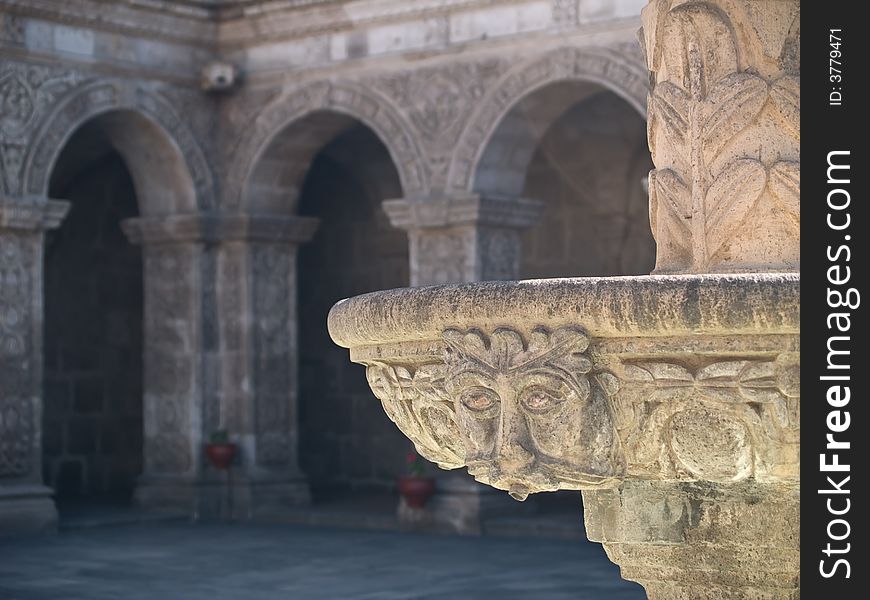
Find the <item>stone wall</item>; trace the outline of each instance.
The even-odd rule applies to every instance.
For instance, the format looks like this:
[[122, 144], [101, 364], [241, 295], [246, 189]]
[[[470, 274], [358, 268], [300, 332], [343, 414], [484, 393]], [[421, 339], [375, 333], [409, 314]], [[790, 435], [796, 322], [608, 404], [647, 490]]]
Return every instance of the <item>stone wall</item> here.
[[316, 493], [331, 488], [391, 488], [404, 468], [404, 457], [410, 446], [381, 411], [377, 410], [377, 401], [370, 394], [363, 369], [344, 360], [343, 352], [329, 340], [324, 324], [329, 308], [340, 299], [371, 291], [408, 285], [408, 243], [404, 232], [391, 227], [380, 205], [383, 200], [401, 195], [398, 177], [386, 149], [370, 130], [356, 124], [335, 139], [313, 161], [300, 197], [300, 212], [321, 219], [318, 233], [299, 251], [300, 383], [300, 408], [301, 465]]
[[135, 481], [142, 468], [142, 254], [124, 238], [119, 221], [138, 214], [132, 181], [119, 155], [110, 153], [72, 173], [67, 170], [68, 162], [78, 162], [84, 149], [74, 139], [60, 159], [51, 193], [71, 200], [71, 211], [61, 227], [47, 235], [45, 254], [45, 372], [43, 426], [43, 463], [45, 483], [54, 488], [58, 502], [82, 496], [124, 499], [132, 493]]
[[[202, 456], [202, 444], [213, 430], [226, 426], [241, 446], [237, 480], [250, 499], [266, 494], [275, 508], [307, 497], [295, 450], [301, 439], [303, 463], [315, 486], [384, 486], [401, 471], [405, 447], [365, 390], [362, 376], [325, 337], [325, 311], [337, 299], [372, 290], [413, 284], [544, 275], [644, 271], [648, 244], [638, 198], [647, 158], [640, 118], [648, 92], [648, 74], [635, 38], [642, 0], [600, 1], [526, 0], [295, 2], [145, 3], [132, 0], [35, 3], [0, 0], [0, 234], [4, 253], [18, 261], [0, 281], [1, 308], [20, 322], [1, 325], [0, 363], [27, 366], [27, 373], [0, 369], [1, 404], [21, 417], [6, 439], [2, 490], [40, 496], [40, 522], [51, 523], [47, 489], [39, 486], [42, 382], [64, 376], [53, 364], [43, 378], [41, 339], [42, 299], [58, 304], [54, 282], [42, 294], [42, 232], [62, 219], [65, 205], [51, 201], [50, 179], [78, 170], [57, 160], [73, 133], [82, 128], [100, 142], [95, 120], [130, 172], [141, 218], [124, 226], [129, 237], [143, 246], [144, 282], [132, 267], [128, 276], [141, 282], [144, 299], [143, 356], [144, 472], [135, 498], [144, 505], [189, 508], [215, 483]], [[539, 115], [519, 157], [498, 152], [512, 143], [517, 106], [534, 108], [540, 91], [556, 85], [608, 91], [599, 107], [565, 96]], [[202, 69], [214, 61], [231, 63], [239, 77], [222, 91], [209, 86]], [[322, 150], [353, 123], [363, 123], [382, 144], [379, 149], [348, 136]], [[380, 203], [389, 199], [405, 202], [407, 227], [392, 229]], [[613, 145], [600, 156], [568, 146], [582, 140]], [[576, 234], [555, 254], [550, 247], [568, 222]], [[46, 456], [58, 457], [58, 435], [46, 424]], [[319, 237], [305, 247], [317, 223], [299, 215], [323, 218]], [[543, 221], [521, 241], [520, 233], [543, 214]], [[100, 435], [88, 435], [96, 454]]]

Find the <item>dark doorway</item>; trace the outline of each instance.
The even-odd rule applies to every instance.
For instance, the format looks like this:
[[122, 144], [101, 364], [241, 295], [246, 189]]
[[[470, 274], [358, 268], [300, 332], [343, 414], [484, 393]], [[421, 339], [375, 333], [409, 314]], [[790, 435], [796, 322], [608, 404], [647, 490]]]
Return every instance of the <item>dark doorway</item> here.
[[142, 258], [139, 248], [130, 244], [120, 228], [121, 220], [139, 215], [132, 178], [121, 156], [113, 150], [96, 121], [79, 129], [62, 151], [51, 177], [50, 196], [71, 201], [71, 210], [59, 229], [47, 233], [45, 249], [45, 283], [43, 454], [44, 481], [54, 489], [60, 509], [85, 503], [129, 503], [137, 476], [142, 472], [142, 315]]
[[315, 237], [299, 251], [299, 339], [300, 377], [299, 396], [300, 462], [311, 484], [315, 502], [348, 491], [386, 493], [393, 491], [397, 477], [405, 471], [405, 455], [411, 445], [382, 411], [367, 385], [364, 367], [348, 362], [347, 351], [331, 342], [326, 327], [327, 312], [337, 300], [372, 291], [409, 285], [408, 246], [406, 233], [390, 226], [380, 202], [403, 195], [399, 177], [386, 148], [372, 131], [359, 124], [352, 124], [323, 148], [310, 167], [301, 193], [299, 211], [301, 215], [318, 217], [321, 221]]

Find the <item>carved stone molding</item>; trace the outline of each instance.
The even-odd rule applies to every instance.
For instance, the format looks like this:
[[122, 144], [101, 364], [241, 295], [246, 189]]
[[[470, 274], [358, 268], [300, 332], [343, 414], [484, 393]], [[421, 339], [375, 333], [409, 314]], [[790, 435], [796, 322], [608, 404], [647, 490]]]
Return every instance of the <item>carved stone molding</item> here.
[[207, 214], [127, 219], [121, 226], [132, 243], [148, 245], [193, 242], [215, 243], [223, 241], [244, 240], [260, 242], [271, 242], [304, 243], [314, 235], [319, 222], [317, 218], [303, 217], [290, 217], [282, 215]]
[[511, 279], [518, 275], [521, 249], [520, 231], [538, 221], [543, 210], [543, 203], [531, 199], [482, 197], [475, 194], [459, 193], [440, 198], [412, 198], [384, 201], [383, 206], [392, 225], [408, 231], [410, 254], [411, 286], [452, 282]]
[[182, 118], [164, 98], [147, 87], [117, 80], [102, 79], [88, 81], [70, 90], [52, 104], [52, 110], [39, 124], [32, 134], [33, 143], [22, 160], [22, 184], [27, 194], [46, 195], [51, 171], [65, 143], [75, 130], [92, 118], [111, 111], [128, 110], [144, 116], [163, 130], [178, 148], [193, 182], [197, 206], [204, 209], [212, 207], [215, 201], [213, 176], [209, 164], [199, 143]]
[[[658, 357], [626, 359], [589, 352], [590, 339], [579, 325], [552, 330], [539, 325], [521, 330], [503, 326], [488, 334], [478, 329], [445, 329], [442, 334], [443, 362], [418, 364], [388, 360], [366, 360], [369, 383], [390, 418], [414, 441], [421, 454], [446, 469], [466, 467], [478, 481], [509, 492], [517, 499], [541, 490], [610, 488], [624, 478], [731, 483], [750, 479], [760, 482], [797, 482], [799, 467], [799, 356], [789, 352], [758, 359], [757, 355], [699, 359], [695, 353], [676, 354], [664, 359]], [[611, 371], [600, 365], [614, 365]]]
[[656, 272], [706, 272], [795, 270], [799, 267], [800, 107], [799, 59], [793, 50], [800, 40], [798, 0], [766, 4], [763, 11], [752, 0], [718, 0], [701, 4], [655, 0], [644, 10], [642, 35], [653, 85], [649, 102], [649, 141], [656, 170], [650, 174], [650, 221], [658, 247]]
[[82, 75], [74, 71], [41, 65], [33, 65], [4, 61], [0, 69], [0, 156], [2, 176], [0, 180], [0, 190], [10, 194], [20, 194], [22, 186], [22, 172], [31, 134], [58, 99], [82, 80]]
[[[399, 174], [402, 188], [407, 194], [427, 188], [423, 157], [412, 129], [401, 112], [393, 106], [392, 101], [377, 92], [355, 83], [316, 82], [302, 87], [289, 90], [264, 107], [257, 107], [257, 115], [252, 122], [246, 123], [238, 141], [227, 155], [229, 163], [224, 206], [237, 209], [246, 202], [246, 189], [252, 174], [263, 154], [278, 134], [292, 124], [317, 111], [331, 111], [354, 118], [373, 130], [387, 148]], [[281, 158], [287, 161], [288, 155]]]
[[485, 197], [475, 194], [458, 194], [439, 199], [400, 199], [383, 201], [383, 206], [393, 226], [408, 230], [413, 229], [434, 228], [473, 224], [477, 225], [516, 228], [527, 227], [537, 222], [545, 208], [541, 201], [521, 198], [501, 198]]
[[17, 199], [0, 197], [0, 229], [14, 229], [35, 231], [49, 229], [58, 227], [70, 208], [69, 202], [57, 200], [48, 200], [43, 198], [33, 197], [21, 199]]
[[638, 477], [671, 480], [733, 482], [751, 478], [758, 481], [798, 481], [800, 404], [798, 355], [784, 353], [770, 358], [734, 357], [701, 360], [700, 366], [691, 367], [686, 364], [700, 363], [694, 355], [670, 359], [635, 359], [623, 361], [619, 371], [620, 391], [615, 398], [614, 407], [631, 474]]

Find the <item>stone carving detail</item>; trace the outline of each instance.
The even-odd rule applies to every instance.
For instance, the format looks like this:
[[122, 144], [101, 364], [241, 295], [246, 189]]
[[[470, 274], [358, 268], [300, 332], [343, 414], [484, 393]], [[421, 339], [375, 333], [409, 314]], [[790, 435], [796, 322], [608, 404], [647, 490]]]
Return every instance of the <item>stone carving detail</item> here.
[[421, 455], [445, 469], [461, 468], [465, 463], [465, 450], [457, 423], [454, 404], [445, 387], [446, 366], [442, 364], [432, 364], [417, 366], [393, 366], [379, 362], [370, 362], [366, 371], [367, 380], [375, 396], [380, 400], [387, 415], [414, 444]]
[[[727, 16], [743, 0], [721, 0], [713, 3], [681, 3], [670, 9], [663, 2], [645, 12], [645, 38], [649, 66], [654, 82], [649, 101], [648, 137], [656, 168], [650, 175], [650, 221], [658, 246], [657, 271], [709, 272], [713, 269], [734, 270], [757, 261], [758, 255], [774, 256], [771, 267], [795, 266], [798, 259], [796, 244], [800, 222], [799, 199], [800, 77], [786, 55], [789, 37], [767, 12], [765, 21], [756, 24], [763, 34], [783, 41], [775, 56], [766, 56], [763, 41], [737, 30]], [[774, 225], [784, 230], [784, 236], [761, 236], [753, 241], [743, 225], [770, 221], [759, 214], [770, 215]], [[787, 2], [782, 5], [788, 14], [782, 21], [786, 27], [798, 16], [798, 2]]]
[[82, 78], [74, 71], [43, 66], [23, 65], [5, 61], [0, 69], [0, 159], [5, 181], [0, 181], [0, 189], [5, 189], [10, 194], [20, 194], [21, 174], [24, 157], [28, 147], [27, 141], [42, 115], [53, 105], [57, 98], [79, 82]]
[[397, 365], [378, 360], [366, 361], [368, 382], [389, 416], [425, 457], [448, 469], [465, 466], [478, 481], [507, 491], [520, 500], [532, 492], [610, 487], [627, 477], [665, 481], [707, 481], [726, 484], [751, 478], [758, 482], [792, 480], [798, 476], [800, 423], [799, 360], [796, 354], [784, 353], [775, 358], [739, 357], [700, 360], [692, 353], [662, 360], [633, 358], [614, 362], [612, 371], [596, 368], [588, 350], [589, 338], [579, 327], [563, 327], [553, 331], [538, 326], [527, 333], [501, 327], [488, 334], [476, 329], [443, 331], [444, 364]]
[[466, 62], [433, 69], [421, 69], [391, 75], [379, 81], [377, 85], [387, 91], [391, 99], [406, 111], [424, 144], [428, 159], [426, 164], [433, 182], [444, 182], [450, 155], [474, 107], [508, 66], [507, 61], [496, 59], [486, 59], [478, 62]]
[[32, 278], [29, 266], [36, 258], [23, 237], [7, 230], [0, 232], [0, 477], [27, 475], [30, 470], [34, 428], [32, 398], [33, 393], [30, 369], [31, 357], [31, 346], [30, 337], [32, 297]]
[[192, 291], [188, 275], [180, 275], [192, 269], [195, 264], [192, 250], [181, 246], [167, 245], [163, 246], [146, 246], [144, 251], [145, 311], [144, 329], [147, 342], [144, 353], [145, 376], [147, 381], [144, 402], [145, 454], [147, 472], [187, 472], [193, 464], [188, 430], [190, 422], [189, 404], [195, 389], [195, 377], [193, 360], [190, 356], [195, 337], [193, 329], [195, 325], [190, 317]]
[[15, 396], [8, 396], [4, 394], [0, 399], [0, 478], [7, 477], [23, 476], [30, 472], [31, 458], [33, 419], [32, 399]]
[[367, 374], [369, 383], [390, 418], [414, 441], [421, 454], [445, 468], [468, 466], [469, 473], [483, 483], [508, 491], [515, 499], [524, 500], [529, 493], [562, 489], [587, 489], [614, 484], [624, 475], [625, 468], [606, 390], [615, 391], [615, 379], [608, 373], [593, 373], [593, 364], [587, 353], [589, 339], [581, 329], [568, 327], [550, 331], [539, 326], [526, 335], [509, 328], [498, 328], [490, 335], [476, 329], [444, 331], [445, 363], [417, 366], [392, 366], [378, 362], [369, 363]]
[[797, 475], [800, 410], [799, 395], [799, 366], [796, 359], [783, 354], [776, 360], [743, 359], [721, 360], [693, 368], [686, 366], [679, 361], [639, 360], [624, 362], [621, 376], [621, 388], [614, 401], [617, 426], [623, 439], [630, 472], [636, 476], [668, 479], [731, 482], [753, 477], [757, 480]]
[[[625, 466], [607, 395], [601, 381], [593, 373], [593, 364], [587, 352], [589, 339], [580, 328], [566, 327], [552, 331], [537, 326], [525, 337], [515, 329], [501, 328], [488, 335], [478, 330], [446, 330], [442, 336], [447, 344], [446, 359], [448, 370], [447, 388], [454, 400], [459, 424], [466, 448], [465, 457], [469, 471], [478, 481], [509, 492], [516, 499], [523, 500], [531, 492], [592, 488], [617, 482], [625, 474]], [[606, 382], [610, 374], [601, 374]]]
[[132, 110], [143, 114], [164, 130], [179, 148], [193, 179], [197, 201], [202, 209], [214, 205], [213, 180], [211, 170], [199, 143], [184, 121], [166, 100], [144, 87], [131, 88], [125, 83], [113, 80], [100, 80], [87, 82], [66, 93], [65, 97], [53, 102], [54, 112], [40, 122], [34, 143], [24, 158], [22, 182], [26, 192], [33, 194], [46, 195], [50, 170], [67, 137], [81, 125], [97, 115], [113, 110]]

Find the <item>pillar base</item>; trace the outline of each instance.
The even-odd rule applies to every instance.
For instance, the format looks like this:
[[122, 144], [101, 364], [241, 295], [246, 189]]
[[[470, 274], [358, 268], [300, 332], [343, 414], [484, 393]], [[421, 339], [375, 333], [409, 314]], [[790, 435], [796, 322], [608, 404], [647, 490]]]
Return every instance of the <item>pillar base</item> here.
[[586, 528], [589, 540], [602, 542], [610, 559], [620, 566], [623, 578], [639, 582], [645, 589], [650, 599], [673, 600], [782, 600], [799, 598], [799, 490], [797, 486], [752, 483], [730, 484], [627, 481], [615, 490], [583, 491]]
[[141, 479], [135, 493], [135, 503], [146, 510], [184, 513], [195, 519], [270, 520], [278, 520], [294, 507], [310, 504], [311, 500], [309, 484], [304, 478], [279, 480], [253, 480], [237, 477], [233, 474], [230, 479], [231, 494], [228, 490], [227, 481], [216, 477], [200, 480], [149, 477]]
[[51, 497], [53, 492], [46, 486], [34, 484], [13, 484], [0, 486], [0, 536], [42, 533], [53, 533], [57, 531], [58, 515], [55, 505]]

